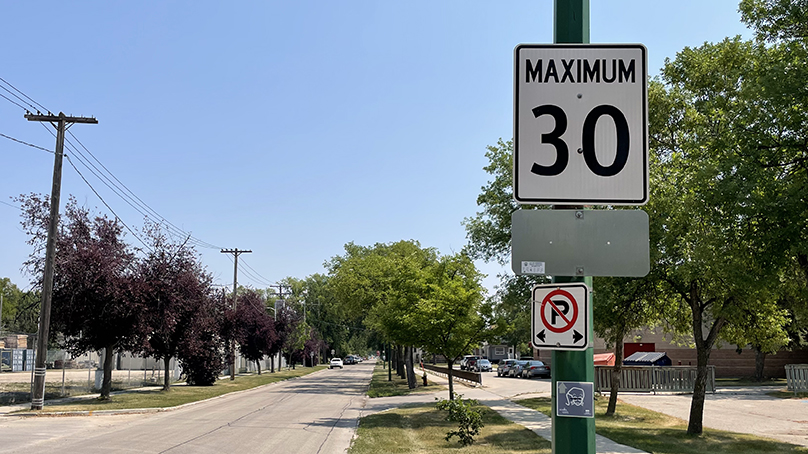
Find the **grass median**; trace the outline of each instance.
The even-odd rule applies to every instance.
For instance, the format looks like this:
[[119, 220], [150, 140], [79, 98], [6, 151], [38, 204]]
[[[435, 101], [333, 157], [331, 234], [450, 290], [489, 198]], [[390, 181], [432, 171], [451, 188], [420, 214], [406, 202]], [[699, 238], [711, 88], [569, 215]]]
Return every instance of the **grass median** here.
[[446, 388], [445, 387], [429, 381], [427, 386], [423, 386], [422, 376], [418, 376], [416, 380], [416, 388], [412, 390], [409, 389], [406, 379], [401, 379], [394, 371], [392, 374], [392, 380], [388, 380], [388, 369], [384, 367], [381, 362], [377, 362], [374, 369], [369, 389], [367, 395], [372, 398], [379, 397], [399, 396], [414, 393], [426, 393], [440, 391]]
[[169, 391], [163, 391], [159, 388], [143, 390], [136, 390], [112, 395], [109, 400], [100, 400], [96, 398], [83, 399], [61, 404], [46, 404], [41, 412], [45, 413], [54, 412], [89, 411], [131, 409], [166, 408], [203, 400], [238, 391], [245, 390], [309, 374], [323, 369], [328, 366], [317, 366], [313, 367], [301, 367], [291, 370], [285, 370], [269, 373], [236, 376], [235, 380], [224, 379], [217, 381], [213, 386], [199, 386], [173, 385]]
[[404, 407], [368, 416], [361, 419], [356, 438], [348, 452], [352, 454], [403, 453], [448, 453], [487, 454], [532, 453], [551, 454], [551, 443], [531, 431], [506, 419], [487, 407], [482, 407], [484, 426], [479, 435], [475, 436], [475, 444], [462, 448], [455, 437], [450, 441], [445, 440], [446, 433], [457, 428], [457, 423], [445, 421], [447, 413], [436, 409], [434, 404], [421, 405]]
[[[687, 422], [683, 420], [628, 404], [619, 402], [615, 416], [605, 417], [608, 398], [599, 396], [595, 403], [595, 421], [597, 433], [619, 443], [656, 454], [747, 454], [770, 453], [808, 453], [807, 448], [747, 434], [742, 434], [705, 428], [701, 436], [687, 436]], [[550, 398], [533, 398], [517, 401], [521, 405], [540, 411], [549, 416], [551, 408]]]

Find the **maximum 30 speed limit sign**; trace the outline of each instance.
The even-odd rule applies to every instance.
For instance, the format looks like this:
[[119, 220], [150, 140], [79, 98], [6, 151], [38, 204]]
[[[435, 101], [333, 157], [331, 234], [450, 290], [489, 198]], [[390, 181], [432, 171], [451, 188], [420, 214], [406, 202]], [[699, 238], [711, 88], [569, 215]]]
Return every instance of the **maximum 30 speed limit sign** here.
[[551, 44], [545, 45], [523, 44], [515, 48], [514, 155], [514, 198], [521, 204], [562, 204], [641, 205], [648, 202], [647, 102], [647, 49], [639, 44]]

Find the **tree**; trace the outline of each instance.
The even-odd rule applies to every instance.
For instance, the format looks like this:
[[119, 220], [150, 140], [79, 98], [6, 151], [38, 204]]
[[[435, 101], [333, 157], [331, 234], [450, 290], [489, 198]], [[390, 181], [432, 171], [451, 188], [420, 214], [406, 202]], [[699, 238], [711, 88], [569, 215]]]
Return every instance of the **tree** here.
[[[440, 257], [434, 249], [421, 247], [417, 241], [398, 241], [400, 242], [363, 247], [350, 243], [345, 246], [346, 254], [332, 259], [330, 263], [331, 284], [337, 298], [349, 312], [366, 315], [364, 324], [390, 342], [408, 348], [404, 356], [407, 370], [405, 375], [411, 388], [415, 388], [415, 376], [409, 347], [419, 347], [446, 357], [450, 370], [454, 361], [491, 336], [492, 330], [490, 318], [483, 315], [481, 277], [466, 254]], [[451, 399], [453, 388], [451, 371], [449, 377]]]
[[410, 344], [441, 355], [447, 359], [450, 401], [453, 397], [452, 365], [464, 355], [485, 341], [489, 341], [499, 336], [504, 331], [505, 325], [500, 321], [495, 323], [489, 309], [483, 306], [483, 291], [480, 281], [482, 276], [476, 269], [471, 259], [462, 253], [442, 257], [425, 271], [428, 291], [413, 306], [397, 308], [398, 315], [404, 318], [404, 339]]
[[304, 348], [309, 334], [309, 327], [303, 321], [302, 316], [288, 304], [283, 304], [277, 308], [274, 320], [275, 322], [275, 330], [279, 339], [277, 352], [281, 352], [286, 354], [288, 359], [288, 367], [293, 367], [294, 363], [293, 355]]
[[258, 369], [258, 374], [261, 375], [260, 361], [273, 350], [273, 345], [279, 341], [278, 335], [275, 331], [275, 322], [267, 312], [264, 300], [257, 291], [247, 290], [239, 295], [235, 316], [236, 338], [241, 353], [247, 360], [255, 362]]
[[538, 284], [549, 283], [550, 279], [545, 276], [529, 276], [525, 275], [519, 276], [507, 274], [499, 276], [500, 282], [495, 293], [489, 300], [490, 309], [496, 319], [501, 320], [503, 332], [500, 338], [500, 342], [509, 345], [515, 346], [517, 358], [523, 353], [532, 352], [532, 348], [530, 344], [531, 335], [531, 310], [532, 288]]
[[621, 372], [624, 355], [624, 339], [632, 330], [660, 322], [660, 315], [654, 308], [656, 281], [653, 277], [640, 279], [632, 278], [607, 278], [599, 277], [593, 281], [593, 295], [594, 315], [593, 319], [594, 331], [609, 344], [614, 346], [615, 366], [611, 375], [611, 386], [606, 416], [615, 414], [618, 394], [621, 382]]
[[[4, 331], [19, 332], [34, 332], [36, 329], [36, 320], [39, 308], [37, 305], [41, 301], [34, 298], [39, 295], [32, 295], [31, 292], [24, 292], [17, 287], [9, 278], [0, 278], [0, 293], [3, 299], [2, 304], [2, 314], [0, 314], [0, 332]], [[31, 318], [34, 323], [26, 323], [25, 320]], [[31, 312], [36, 312], [33, 314], [28, 314]]]
[[[805, 75], [805, 59], [793, 69], [793, 61], [781, 61], [783, 49], [735, 39], [684, 50], [666, 64], [660, 79], [649, 86], [651, 146], [657, 165], [652, 173], [653, 189], [649, 210], [650, 218], [664, 227], [656, 248], [663, 252], [655, 266], [672, 302], [682, 304], [688, 314], [698, 357], [698, 370], [687, 433], [701, 434], [707, 366], [711, 349], [721, 337], [735, 343], [765, 344], [772, 350], [786, 338], [778, 334], [786, 320], [782, 310], [770, 302], [777, 293], [783, 268], [799, 262], [806, 249], [799, 231], [806, 226], [804, 197], [805, 193], [805, 158], [794, 157], [795, 150], [805, 154], [805, 131], [794, 127], [793, 117], [780, 111], [786, 107], [783, 100], [774, 100], [772, 90], [785, 98], [787, 104], [804, 91], [804, 79], [791, 77]], [[770, 330], [766, 336], [759, 336], [762, 326]]]
[[170, 387], [170, 359], [177, 356], [181, 345], [193, 326], [195, 317], [199, 316], [212, 292], [211, 287], [212, 277], [204, 270], [193, 248], [185, 243], [172, 242], [157, 225], [148, 225], [144, 232], [149, 244], [149, 250], [137, 266], [137, 291], [140, 302], [144, 308], [142, 315], [147, 334], [141, 351], [145, 354], [164, 361], [165, 375], [163, 389], [167, 391]]
[[180, 340], [177, 351], [177, 358], [182, 368], [188, 385], [203, 386], [210, 386], [214, 384], [225, 367], [225, 360], [227, 352], [228, 337], [224, 328], [224, 322], [229, 316], [230, 308], [226, 307], [223, 300], [211, 294], [203, 300], [195, 315], [190, 321], [190, 325]]
[[[75, 199], [71, 197], [66, 207], [56, 240], [52, 306], [52, 318], [53, 332], [63, 335], [62, 345], [75, 357], [89, 351], [104, 351], [104, 375], [101, 390], [101, 399], [108, 399], [110, 394], [114, 353], [133, 348], [133, 340], [140, 331], [139, 314], [140, 308], [132, 294], [132, 280], [134, 255], [123, 240], [123, 227], [117, 219], [111, 220], [104, 216], [96, 216], [91, 220], [89, 210], [77, 206]], [[24, 224], [38, 229], [47, 224], [48, 212], [44, 210], [48, 202], [39, 196], [31, 195], [17, 199], [23, 204], [24, 215], [29, 217]], [[38, 256], [30, 260], [33, 274], [40, 276], [42, 271], [39, 267], [43, 262]], [[32, 238], [43, 238], [43, 232], [28, 231]]]

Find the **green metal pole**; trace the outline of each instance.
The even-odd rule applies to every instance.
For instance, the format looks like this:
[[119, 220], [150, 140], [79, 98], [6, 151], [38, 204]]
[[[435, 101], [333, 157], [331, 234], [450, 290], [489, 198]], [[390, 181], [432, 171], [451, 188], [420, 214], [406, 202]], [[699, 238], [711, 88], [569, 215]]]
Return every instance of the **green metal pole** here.
[[[590, 346], [584, 351], [552, 351], [551, 373], [552, 377], [552, 428], [553, 438], [552, 442], [554, 454], [595, 454], [595, 419], [591, 418], [556, 417], [557, 381], [594, 382], [594, 367], [593, 350]], [[554, 42], [558, 44], [563, 43], [572, 43], [585, 44], [590, 42], [590, 33], [589, 0], [554, 0]], [[559, 277], [553, 279], [554, 283], [583, 282], [591, 288], [592, 284], [592, 277]], [[590, 295], [589, 308], [589, 339], [593, 339], [592, 325], [593, 315]], [[560, 209], [581, 208], [564, 206], [555, 208]]]

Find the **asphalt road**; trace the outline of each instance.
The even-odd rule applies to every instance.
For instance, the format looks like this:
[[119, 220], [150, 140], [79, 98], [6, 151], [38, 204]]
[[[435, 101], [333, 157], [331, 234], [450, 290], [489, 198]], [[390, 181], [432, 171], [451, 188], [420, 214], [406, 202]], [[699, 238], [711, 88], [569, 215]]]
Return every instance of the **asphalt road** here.
[[358, 364], [335, 370], [325, 370], [296, 379], [230, 395], [167, 412], [143, 415], [94, 416], [61, 418], [39, 417], [0, 417], [0, 451], [8, 453], [53, 452], [110, 453], [209, 453], [236, 452], [267, 453], [341, 453], [348, 448], [355, 429], [373, 368], [373, 364]]

